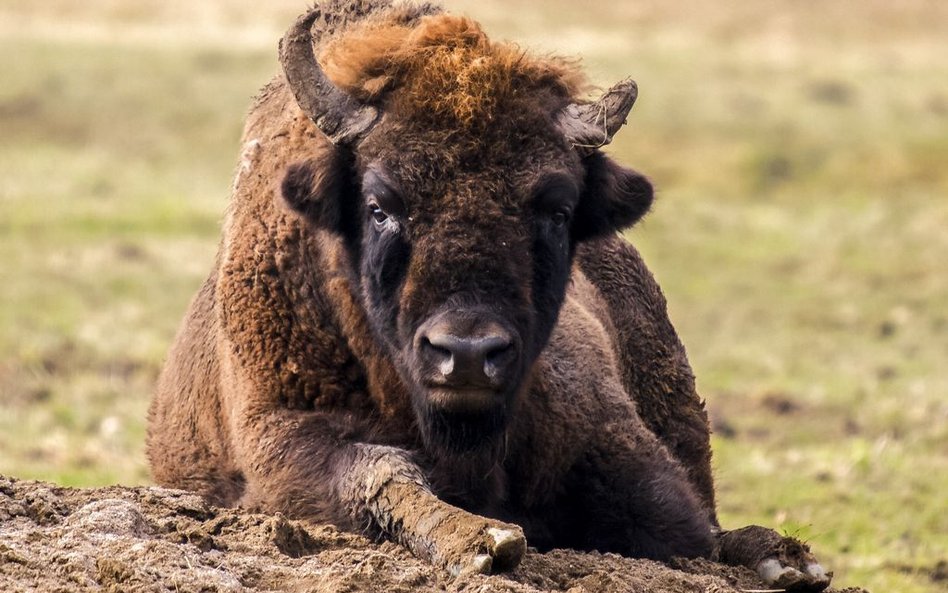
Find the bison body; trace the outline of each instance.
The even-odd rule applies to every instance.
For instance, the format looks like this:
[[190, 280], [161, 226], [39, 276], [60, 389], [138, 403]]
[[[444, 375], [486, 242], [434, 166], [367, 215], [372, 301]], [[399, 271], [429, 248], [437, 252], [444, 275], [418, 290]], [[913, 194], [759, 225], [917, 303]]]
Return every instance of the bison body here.
[[581, 78], [567, 61], [527, 56], [515, 46], [493, 43], [470, 20], [444, 15], [434, 6], [365, 2], [329, 2], [301, 18], [280, 47], [285, 71], [261, 92], [247, 119], [240, 162], [215, 268], [194, 300], [169, 356], [149, 413], [148, 455], [156, 482], [199, 492], [213, 502], [331, 522], [345, 529], [388, 536], [451, 570], [501, 570], [517, 564], [526, 546], [592, 549], [653, 558], [721, 554], [711, 475], [708, 421], [683, 348], [668, 318], [662, 293], [636, 251], [615, 233], [640, 219], [651, 205], [652, 187], [644, 177], [611, 161], [584, 139], [615, 134], [634, 98], [634, 86], [624, 82], [596, 104], [577, 101]]

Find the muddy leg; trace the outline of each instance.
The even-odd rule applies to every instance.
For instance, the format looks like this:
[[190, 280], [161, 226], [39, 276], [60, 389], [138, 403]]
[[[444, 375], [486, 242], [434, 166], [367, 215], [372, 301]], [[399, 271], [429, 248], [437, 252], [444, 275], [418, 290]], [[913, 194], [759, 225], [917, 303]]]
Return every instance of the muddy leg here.
[[720, 532], [717, 539], [717, 559], [722, 562], [734, 565], [743, 565], [755, 570], [763, 581], [769, 586], [788, 591], [821, 591], [829, 585], [833, 572], [826, 572], [809, 550], [808, 546], [793, 538], [781, 536], [773, 530], [758, 526], [749, 526], [737, 530]]
[[319, 413], [303, 413], [280, 410], [248, 417], [242, 427], [247, 438], [239, 452], [248, 484], [240, 506], [268, 512], [280, 511], [292, 517], [328, 521], [346, 529], [381, 531], [419, 556], [456, 574], [468, 572], [494, 572], [511, 569], [518, 565], [526, 549], [525, 537], [519, 527], [471, 514], [441, 501], [431, 491], [420, 468], [412, 461], [407, 451], [398, 448], [354, 442], [348, 436], [354, 430], [339, 419]]
[[429, 489], [419, 469], [410, 462], [404, 452], [394, 448], [370, 445], [356, 445], [358, 461], [354, 463], [345, 488], [353, 503], [365, 506], [373, 519], [384, 532], [419, 556], [446, 568], [454, 575], [471, 572], [484, 573], [511, 570], [518, 565], [526, 550], [526, 540], [520, 527], [475, 515], [441, 501]]

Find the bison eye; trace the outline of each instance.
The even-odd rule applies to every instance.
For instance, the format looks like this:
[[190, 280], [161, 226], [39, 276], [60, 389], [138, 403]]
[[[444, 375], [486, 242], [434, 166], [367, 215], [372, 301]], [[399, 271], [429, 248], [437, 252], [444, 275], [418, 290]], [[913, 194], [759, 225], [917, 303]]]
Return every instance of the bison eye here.
[[375, 203], [370, 203], [369, 207], [371, 215], [376, 225], [381, 225], [385, 223], [388, 219], [388, 215]]
[[556, 211], [552, 214], [551, 219], [552, 223], [557, 227], [563, 227], [569, 221], [570, 215], [570, 211], [567, 209], [563, 209]]
[[547, 228], [559, 232], [567, 226], [572, 217], [574, 209], [579, 200], [579, 191], [576, 183], [572, 178], [561, 172], [553, 172], [542, 176], [532, 190], [533, 196], [532, 200], [534, 210]]

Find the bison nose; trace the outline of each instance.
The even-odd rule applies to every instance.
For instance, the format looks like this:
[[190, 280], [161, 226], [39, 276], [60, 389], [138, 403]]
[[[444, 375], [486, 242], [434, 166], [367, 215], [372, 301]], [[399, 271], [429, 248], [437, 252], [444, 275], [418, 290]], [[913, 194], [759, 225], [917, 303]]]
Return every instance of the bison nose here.
[[514, 341], [511, 335], [500, 327], [492, 327], [491, 331], [473, 336], [459, 336], [448, 332], [445, 328], [433, 327], [421, 336], [422, 356], [431, 368], [438, 383], [457, 388], [476, 387], [486, 387], [497, 388], [502, 386], [506, 380], [515, 357]]

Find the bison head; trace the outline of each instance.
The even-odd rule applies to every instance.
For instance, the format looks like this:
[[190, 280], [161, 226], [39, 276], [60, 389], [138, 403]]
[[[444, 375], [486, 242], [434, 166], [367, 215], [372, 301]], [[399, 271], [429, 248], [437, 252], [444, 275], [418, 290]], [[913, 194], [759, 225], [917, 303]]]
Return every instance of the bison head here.
[[471, 451], [496, 442], [549, 337], [565, 295], [576, 243], [628, 227], [646, 212], [653, 198], [650, 183], [635, 171], [622, 168], [597, 151], [620, 128], [636, 96], [635, 84], [625, 80], [594, 104], [575, 101], [579, 78], [572, 64], [552, 58], [532, 59], [515, 46], [490, 42], [473, 21], [445, 15], [391, 15], [353, 28], [324, 48], [319, 64], [313, 55], [313, 12], [301, 18], [282, 41], [281, 53], [285, 74], [299, 105], [333, 143], [331, 153], [290, 167], [282, 189], [289, 203], [313, 223], [340, 236], [347, 247], [353, 278], [373, 332], [412, 393], [412, 403], [426, 445], [445, 451]]

